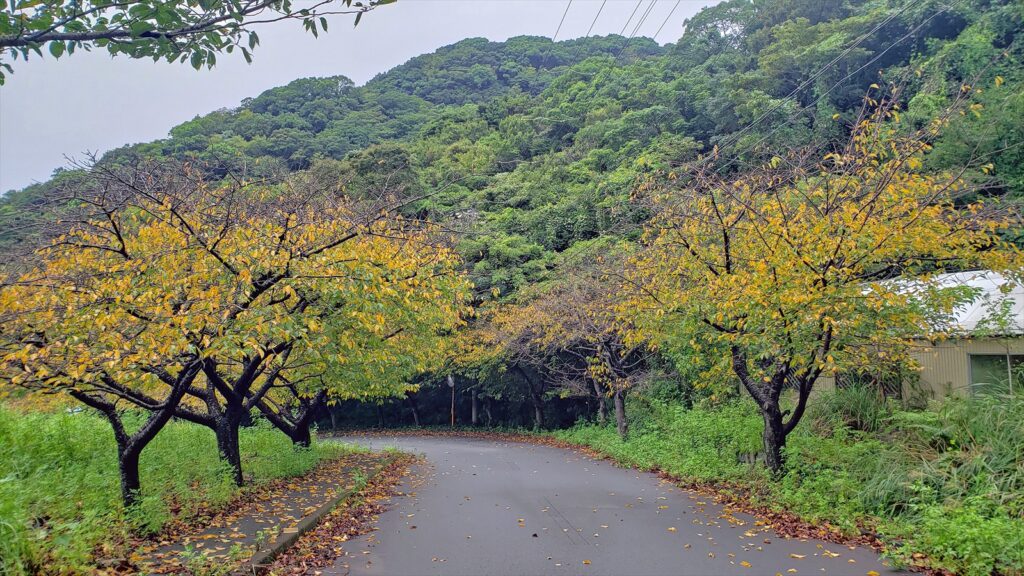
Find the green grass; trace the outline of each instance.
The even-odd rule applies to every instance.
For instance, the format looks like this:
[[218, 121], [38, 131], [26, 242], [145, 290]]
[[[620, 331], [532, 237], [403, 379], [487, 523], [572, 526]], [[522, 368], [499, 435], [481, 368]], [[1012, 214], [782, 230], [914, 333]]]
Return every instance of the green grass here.
[[1024, 572], [1024, 399], [1017, 397], [952, 399], [923, 411], [907, 411], [862, 390], [845, 390], [821, 396], [787, 442], [787, 474], [774, 481], [748, 455], [760, 449], [761, 419], [749, 399], [719, 407], [686, 409], [639, 398], [632, 402], [633, 430], [627, 442], [620, 439], [613, 428], [584, 423], [555, 435], [561, 439], [596, 449], [627, 465], [664, 470], [685, 480], [743, 488], [758, 503], [792, 511], [811, 522], [829, 522], [855, 535], [861, 527], [873, 527], [891, 547], [890, 554], [899, 561], [910, 561], [916, 552], [925, 553], [931, 566], [970, 576]]
[[[120, 548], [131, 533], [156, 533], [176, 514], [186, 519], [203, 507], [223, 505], [239, 494], [217, 454], [214, 437], [208, 429], [190, 424], [174, 422], [167, 426], [144, 451], [141, 461], [143, 499], [137, 508], [127, 512], [121, 505], [115, 443], [109, 426], [103, 419], [85, 412], [73, 414], [22, 414], [0, 407], [0, 574], [15, 576], [40, 573], [55, 574], [86, 573], [94, 563], [94, 553], [117, 555], [125, 553]], [[243, 464], [253, 484], [304, 473], [323, 459], [349, 450], [340, 444], [321, 443], [308, 450], [295, 450], [286, 436], [263, 425], [241, 430]]]

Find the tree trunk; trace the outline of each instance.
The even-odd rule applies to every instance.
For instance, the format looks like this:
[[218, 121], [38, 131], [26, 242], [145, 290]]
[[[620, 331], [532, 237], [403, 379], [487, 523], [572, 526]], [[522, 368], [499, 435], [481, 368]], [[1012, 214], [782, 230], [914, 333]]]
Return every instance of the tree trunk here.
[[607, 421], [608, 417], [607, 399], [597, 380], [592, 380], [594, 391], [598, 401], [598, 414], [597, 412], [598, 423], [602, 425]]
[[232, 469], [233, 480], [237, 486], [244, 486], [244, 479], [240, 451], [239, 432], [242, 416], [241, 404], [229, 403], [225, 408], [224, 412], [217, 421], [215, 431], [220, 457], [225, 460]]
[[294, 432], [290, 434], [290, 438], [295, 446], [303, 448], [309, 448], [311, 445], [311, 428], [308, 420], [302, 420], [296, 424]]
[[536, 430], [541, 430], [545, 428], [544, 412], [543, 407], [543, 401], [539, 394], [531, 393], [531, 399], [534, 410], [534, 421], [535, 419], [534, 428]]
[[477, 393], [471, 390], [471, 425], [475, 428], [478, 424], [478, 400]]
[[132, 448], [119, 446], [118, 451], [118, 461], [121, 484], [121, 491], [124, 507], [129, 508], [136, 504], [141, 488], [140, 469], [139, 471], [140, 450]]
[[782, 450], [785, 444], [786, 437], [782, 412], [777, 403], [766, 403], [761, 407], [764, 420], [763, 442], [765, 455], [765, 464], [774, 475], [779, 475], [783, 472], [784, 463]]
[[376, 411], [378, 419], [378, 428], [384, 428], [384, 414], [382, 405], [378, 404], [376, 406]]
[[335, 411], [330, 407], [326, 408], [331, 421], [332, 432], [337, 430]]
[[486, 426], [491, 427], [493, 420], [493, 416], [491, 410], [491, 401], [488, 397], [484, 402], [484, 412], [486, 419]]
[[407, 401], [410, 407], [412, 414], [414, 424], [417, 428], [421, 426], [419, 412], [417, 403], [415, 397], [409, 395], [407, 397]]
[[[532, 369], [527, 369], [521, 366], [516, 366], [526, 383], [529, 391], [529, 395], [534, 409], [534, 426], [535, 430], [543, 429], [545, 426], [542, 395], [544, 386], [543, 377], [539, 375]], [[535, 385], [535, 379], [540, 381]], [[536, 378], [531, 376], [531, 371]]]
[[616, 390], [614, 394], [614, 401], [616, 422], [618, 433], [624, 441], [628, 435], [628, 424], [626, 416], [625, 401], [625, 392], [621, 390]]
[[[141, 487], [139, 460], [143, 450], [174, 415], [177, 405], [198, 372], [198, 364], [194, 363], [189, 365], [174, 378], [166, 380], [173, 388], [160, 409], [153, 411], [140, 428], [132, 434], [127, 433], [115, 403], [89, 395], [78, 390], [71, 390], [70, 395], [81, 402], [97, 410], [106, 417], [112, 428], [118, 450], [118, 464], [121, 483], [121, 494], [125, 508], [130, 508], [137, 502]], [[118, 383], [112, 380], [112, 386]]]

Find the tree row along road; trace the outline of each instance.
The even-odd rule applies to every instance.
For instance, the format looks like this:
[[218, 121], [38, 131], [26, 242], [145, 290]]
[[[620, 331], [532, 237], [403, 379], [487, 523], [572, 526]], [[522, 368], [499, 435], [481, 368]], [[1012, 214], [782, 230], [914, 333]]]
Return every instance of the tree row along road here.
[[611, 462], [592, 459], [580, 453], [546, 446], [463, 438], [431, 437], [345, 438], [377, 449], [391, 446], [426, 456], [426, 464], [413, 471], [378, 522], [378, 530], [348, 543], [346, 552], [326, 574], [407, 575], [443, 574], [454, 575], [587, 574], [598, 575], [823, 574], [844, 575], [895, 574], [873, 550], [813, 540], [783, 539], [748, 514], [730, 512], [703, 495], [683, 490], [650, 474], [615, 467]]

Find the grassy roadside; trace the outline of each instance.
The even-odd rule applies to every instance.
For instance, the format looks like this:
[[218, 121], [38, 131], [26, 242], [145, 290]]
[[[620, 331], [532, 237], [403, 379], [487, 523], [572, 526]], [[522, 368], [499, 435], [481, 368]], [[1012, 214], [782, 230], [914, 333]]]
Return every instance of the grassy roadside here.
[[[132, 533], [156, 534], [175, 520], [186, 520], [227, 505], [241, 494], [218, 457], [212, 432], [196, 425], [176, 422], [169, 425], [144, 452], [141, 462], [144, 496], [139, 508], [127, 512], [120, 504], [115, 444], [108, 423], [88, 413], [67, 414], [19, 413], [0, 406], [0, 574], [19, 576], [45, 572], [53, 575], [90, 573], [98, 559], [124, 556]], [[344, 454], [352, 449], [330, 442], [318, 443], [308, 450], [295, 450], [286, 436], [263, 425], [243, 429], [241, 436], [243, 457], [253, 490], [272, 480], [303, 474], [323, 460]]]
[[771, 481], [760, 466], [748, 459], [760, 449], [761, 419], [749, 402], [688, 409], [637, 399], [632, 404], [633, 427], [628, 440], [620, 440], [613, 427], [584, 423], [554, 434], [555, 438], [596, 450], [628, 466], [665, 472], [685, 482], [732, 488], [753, 504], [791, 512], [807, 522], [831, 526], [847, 535], [875, 534], [886, 544], [889, 555], [906, 564], [971, 576], [1024, 573], [1024, 400], [1018, 397], [955, 399], [922, 411], [906, 411], [858, 390], [846, 390], [820, 397], [809, 415], [792, 435], [787, 448], [788, 471], [781, 480]]

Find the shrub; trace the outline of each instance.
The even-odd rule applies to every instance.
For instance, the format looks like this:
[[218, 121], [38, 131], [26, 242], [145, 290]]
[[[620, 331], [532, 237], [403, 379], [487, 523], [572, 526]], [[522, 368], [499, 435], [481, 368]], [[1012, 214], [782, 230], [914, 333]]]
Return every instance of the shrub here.
[[998, 571], [1003, 574], [1018, 574], [1024, 571], [1024, 523], [1019, 517], [1012, 518], [985, 505], [976, 507], [972, 499], [966, 502], [943, 506], [930, 506], [924, 509], [914, 529], [914, 537], [905, 548], [904, 555], [911, 554], [914, 548], [927, 551], [935, 566], [942, 567], [964, 576], [986, 576]]
[[865, 432], [879, 432], [892, 414], [892, 407], [889, 401], [884, 398], [876, 387], [861, 384], [840, 388], [820, 395], [809, 411], [812, 420], [827, 422], [834, 426], [838, 425]]

